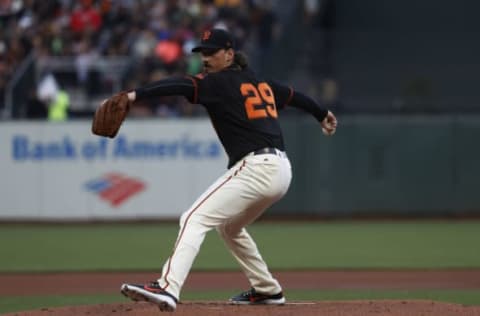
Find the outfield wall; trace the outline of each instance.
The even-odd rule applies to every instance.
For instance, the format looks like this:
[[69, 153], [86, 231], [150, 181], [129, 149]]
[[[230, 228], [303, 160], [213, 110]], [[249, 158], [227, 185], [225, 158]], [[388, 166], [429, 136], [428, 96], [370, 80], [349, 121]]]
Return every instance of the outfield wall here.
[[303, 116], [297, 119], [283, 122], [291, 159], [296, 170], [289, 195], [278, 205], [278, 213], [296, 210], [292, 215], [313, 214], [339, 216], [360, 215], [405, 215], [409, 216], [426, 215], [480, 215], [480, 148], [478, 144], [480, 137], [480, 116], [470, 115], [407, 116], [401, 115], [340, 117], [337, 134], [331, 138], [323, 137], [320, 133], [317, 124], [311, 118]]
[[[75, 121], [57, 124], [42, 122], [5, 122], [0, 124], [0, 220], [67, 220], [176, 218], [225, 170], [227, 159], [209, 121], [204, 119], [128, 121], [114, 140], [93, 136], [90, 132], [90, 121]], [[479, 174], [480, 150], [477, 144], [480, 134], [480, 117], [456, 116], [415, 117], [369, 116], [340, 117], [338, 133], [333, 138], [323, 137], [317, 123], [309, 116], [294, 116], [282, 119], [288, 152], [294, 169], [294, 176], [290, 190], [286, 197], [269, 211], [267, 215], [313, 215], [336, 216], [361, 215], [421, 215], [480, 214]]]

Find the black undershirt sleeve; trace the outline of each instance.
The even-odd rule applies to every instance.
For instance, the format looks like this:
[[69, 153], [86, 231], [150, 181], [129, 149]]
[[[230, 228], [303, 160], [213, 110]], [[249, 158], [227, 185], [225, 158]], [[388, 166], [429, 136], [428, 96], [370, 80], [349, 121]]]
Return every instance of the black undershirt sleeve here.
[[286, 107], [287, 105], [301, 109], [311, 114], [320, 122], [327, 116], [328, 111], [315, 102], [313, 99], [299, 92], [293, 90], [293, 88], [279, 84], [273, 81], [268, 82], [272, 87], [277, 105], [277, 107], [281, 109]]
[[150, 83], [144, 86], [135, 89], [136, 95], [136, 99], [140, 100], [141, 99], [159, 96], [172, 96], [177, 95], [186, 97], [189, 102], [194, 103], [196, 102], [197, 90], [197, 85], [195, 79], [191, 77], [171, 77], [173, 78], [164, 79]]
[[320, 106], [311, 98], [299, 92], [294, 91], [291, 99], [288, 105], [302, 109], [311, 114], [321, 123], [327, 115], [328, 111], [324, 108]]

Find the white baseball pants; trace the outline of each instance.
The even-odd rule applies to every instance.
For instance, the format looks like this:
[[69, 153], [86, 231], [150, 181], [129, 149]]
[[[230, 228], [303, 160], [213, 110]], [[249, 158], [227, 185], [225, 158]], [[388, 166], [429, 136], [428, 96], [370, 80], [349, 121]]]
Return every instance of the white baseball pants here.
[[270, 206], [281, 198], [287, 192], [292, 176], [290, 163], [284, 152], [278, 151], [277, 154], [248, 155], [239, 161], [206, 190], [180, 218], [180, 230], [174, 248], [173, 253], [164, 264], [161, 277], [158, 281], [162, 288], [178, 298], [183, 285], [207, 232], [215, 227], [252, 285], [258, 292], [268, 294], [276, 294], [282, 290], [277, 280], [273, 278], [259, 252], [255, 243], [246, 230], [245, 227], [256, 219]]

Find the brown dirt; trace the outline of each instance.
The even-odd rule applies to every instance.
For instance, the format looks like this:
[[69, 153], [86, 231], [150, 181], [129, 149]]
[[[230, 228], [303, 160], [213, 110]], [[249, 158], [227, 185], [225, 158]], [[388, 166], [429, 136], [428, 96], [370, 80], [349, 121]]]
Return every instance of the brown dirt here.
[[[219, 302], [184, 302], [178, 306], [175, 315], [199, 316], [204, 315], [306, 315], [393, 315], [397, 316], [412, 315], [480, 315], [480, 306], [467, 307], [456, 304], [417, 300], [382, 300], [376, 301], [362, 300], [364, 301], [318, 302], [290, 302], [284, 306], [234, 306]], [[301, 289], [480, 289], [480, 270], [425, 270], [395, 271], [385, 270], [379, 271], [285, 271], [274, 273], [286, 290], [288, 300], [288, 290]], [[43, 274], [0, 274], [0, 296], [112, 293], [118, 293], [120, 285], [125, 282], [146, 282], [159, 277], [156, 272], [150, 273], [65, 273]], [[150, 315], [159, 315], [158, 308], [147, 303], [124, 303], [122, 304], [103, 304], [99, 305], [55, 308], [46, 308], [39, 310], [8, 314], [29, 316], [50, 315], [66, 316], [89, 315], [113, 315], [117, 316]], [[192, 272], [185, 285], [185, 290], [230, 290], [247, 288], [248, 284], [240, 272]]]
[[[355, 316], [378, 315], [387, 316], [439, 316], [480, 315], [480, 307], [468, 307], [456, 304], [417, 300], [404, 301], [398, 300], [382, 300], [380, 301], [346, 301], [336, 302], [332, 301], [316, 302], [295, 302], [281, 306], [235, 306], [217, 302], [187, 302], [179, 305], [173, 315], [178, 316], [201, 316], [205, 315], [212, 316], [242, 315], [257, 316], [284, 316], [297, 315], [308, 316], [327, 315], [331, 316], [350, 315]], [[147, 316], [158, 316], [161, 312], [154, 306], [147, 303], [129, 303], [125, 304], [105, 304], [89, 306], [77, 306], [58, 308], [45, 308], [41, 310], [8, 314], [4, 316], [45, 316], [49, 315], [62, 316], [93, 315], [132, 316], [138, 315]]]

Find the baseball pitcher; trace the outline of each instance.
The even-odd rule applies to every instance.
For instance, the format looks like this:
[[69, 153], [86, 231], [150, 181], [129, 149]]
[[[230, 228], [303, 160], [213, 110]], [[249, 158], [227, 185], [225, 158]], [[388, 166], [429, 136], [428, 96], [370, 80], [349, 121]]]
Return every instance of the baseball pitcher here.
[[121, 291], [124, 295], [136, 301], [147, 301], [157, 305], [163, 311], [172, 311], [176, 309], [182, 287], [207, 232], [215, 228], [235, 258], [251, 284], [251, 289], [229, 299], [232, 304], [282, 304], [286, 301], [279, 283], [271, 274], [254, 241], [245, 228], [256, 219], [270, 206], [283, 197], [289, 187], [292, 175], [290, 162], [285, 152], [284, 142], [278, 120], [279, 110], [289, 106], [300, 108], [311, 114], [318, 120], [325, 135], [334, 135], [338, 121], [331, 112], [321, 107], [310, 98], [289, 87], [258, 77], [249, 69], [245, 57], [235, 50], [234, 38], [229, 32], [217, 28], [204, 32], [199, 45], [192, 50], [200, 54], [204, 64], [204, 74], [196, 77], [174, 77], [152, 83], [129, 92], [115, 95], [100, 106], [93, 121], [92, 130], [97, 135], [115, 137], [122, 122], [126, 116], [131, 103], [136, 100], [159, 96], [182, 95], [194, 104], [200, 104], [206, 108], [214, 128], [229, 158], [228, 170], [211, 185], [181, 216], [179, 233], [171, 255], [165, 262], [160, 278], [148, 284], [122, 284]]

